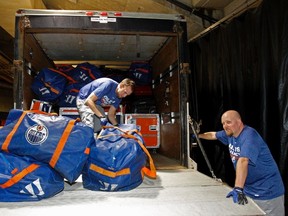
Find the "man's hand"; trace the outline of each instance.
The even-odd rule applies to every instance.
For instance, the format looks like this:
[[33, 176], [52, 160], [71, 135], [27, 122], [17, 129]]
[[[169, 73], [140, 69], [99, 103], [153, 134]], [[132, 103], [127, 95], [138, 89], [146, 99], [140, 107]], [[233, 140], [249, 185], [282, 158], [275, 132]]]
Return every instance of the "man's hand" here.
[[196, 136], [193, 132], [191, 135], [191, 139], [196, 139]]
[[106, 126], [106, 125], [108, 121], [106, 117], [104, 116], [97, 116], [95, 113], [94, 116], [100, 120], [101, 127], [102, 126]]
[[236, 203], [241, 204], [239, 205], [244, 205], [248, 203], [248, 201], [245, 194], [243, 192], [243, 188], [238, 187], [234, 187], [234, 189], [230, 192], [227, 194], [226, 198], [228, 198], [232, 196], [233, 198], [233, 202]]
[[106, 125], [108, 121], [106, 117], [102, 116], [98, 119], [100, 119], [100, 123], [102, 126], [106, 126]]

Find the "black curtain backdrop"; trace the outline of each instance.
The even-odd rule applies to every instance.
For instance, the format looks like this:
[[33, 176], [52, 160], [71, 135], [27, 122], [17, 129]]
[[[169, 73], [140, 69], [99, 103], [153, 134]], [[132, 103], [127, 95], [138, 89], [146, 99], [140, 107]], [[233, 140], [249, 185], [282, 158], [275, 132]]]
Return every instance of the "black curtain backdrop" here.
[[[238, 110], [244, 123], [255, 128], [265, 139], [280, 169], [286, 189], [286, 215], [288, 203], [288, 155], [288, 71], [288, 0], [264, 0], [258, 8], [249, 11], [227, 24], [223, 25], [201, 38], [190, 43], [191, 67], [191, 80], [190, 91], [191, 117], [197, 120], [202, 120], [201, 132], [221, 130], [222, 126], [220, 120], [221, 116], [226, 110], [233, 109]], [[201, 140], [216, 175], [231, 186], [234, 185], [235, 173], [230, 160], [227, 148], [217, 141], [209, 141]], [[210, 172], [199, 148], [192, 148], [193, 159], [198, 163], [198, 170], [210, 176]]]

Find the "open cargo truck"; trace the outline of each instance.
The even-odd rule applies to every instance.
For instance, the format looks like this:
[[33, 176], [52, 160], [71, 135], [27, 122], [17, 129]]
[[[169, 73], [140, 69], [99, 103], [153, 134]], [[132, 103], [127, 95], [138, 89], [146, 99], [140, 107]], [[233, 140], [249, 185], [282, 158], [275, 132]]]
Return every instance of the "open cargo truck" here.
[[[233, 203], [231, 199], [225, 199], [226, 194], [232, 189], [223, 183], [198, 172], [189, 156], [189, 101], [189, 59], [186, 32], [186, 22], [183, 16], [176, 14], [157, 14], [87, 11], [80, 11], [30, 10], [22, 9], [16, 12], [16, 25], [14, 70], [15, 74], [14, 95], [15, 108], [28, 110], [33, 99], [38, 99], [31, 89], [34, 76], [43, 68], [54, 68], [58, 65], [66, 64], [75, 65], [86, 62], [105, 68], [111, 68], [119, 70], [127, 70], [133, 61], [147, 61], [152, 67], [152, 92], [155, 99], [156, 109], [160, 119], [160, 144], [152, 155], [155, 161], [158, 176], [156, 180], [144, 179], [144, 183], [134, 190], [123, 193], [108, 193], [83, 190], [78, 182], [64, 190], [64, 194], [36, 203], [22, 205], [17, 203], [0, 203], [0, 211], [5, 215], [36, 215], [43, 214], [43, 205], [47, 215], [58, 213], [60, 209], [68, 213], [72, 212], [77, 215], [92, 211], [104, 211], [110, 215], [189, 215], [263, 215], [262, 211], [249, 199], [249, 203], [244, 207]], [[141, 93], [134, 98], [141, 99]]]
[[[37, 98], [31, 89], [32, 78], [43, 68], [54, 68], [58, 65], [67, 64], [76, 65], [83, 62], [88, 62], [103, 68], [111, 68], [121, 70], [127, 70], [133, 61], [147, 61], [152, 67], [153, 96], [155, 100], [157, 112], [165, 121], [160, 126], [160, 144], [158, 150], [161, 154], [179, 161], [179, 165], [187, 166], [187, 111], [188, 93], [189, 59], [187, 50], [186, 21], [182, 15], [109, 12], [87, 11], [19, 10], [16, 16], [15, 59], [14, 63], [15, 73], [15, 80], [14, 91], [16, 108], [29, 109], [32, 100]], [[141, 98], [141, 94], [136, 97]]]

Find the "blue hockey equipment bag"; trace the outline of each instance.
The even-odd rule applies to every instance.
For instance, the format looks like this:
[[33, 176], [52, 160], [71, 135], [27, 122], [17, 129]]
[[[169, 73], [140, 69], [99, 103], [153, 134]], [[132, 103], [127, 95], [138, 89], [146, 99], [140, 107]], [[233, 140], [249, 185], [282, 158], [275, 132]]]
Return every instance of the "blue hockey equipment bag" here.
[[31, 88], [33, 92], [37, 95], [39, 100], [41, 100], [51, 102], [55, 102], [61, 95], [68, 81], [69, 81], [73, 83], [76, 81], [73, 80], [64, 73], [60, 71], [50, 68], [43, 68], [35, 77], [31, 85]]
[[135, 81], [136, 85], [150, 85], [152, 82], [152, 67], [148, 62], [142, 61], [134, 61], [136, 62], [132, 62], [129, 69], [129, 78], [130, 78]]
[[98, 191], [125, 191], [133, 189], [140, 185], [143, 181], [144, 176], [152, 178], [156, 178], [156, 171], [153, 160], [150, 155], [143, 142], [142, 135], [139, 133], [134, 124], [122, 124], [118, 127], [107, 124], [101, 131], [96, 140], [96, 145], [91, 148], [91, 151], [82, 173], [83, 187], [87, 189]]
[[73, 119], [65, 116], [61, 116], [33, 111], [10, 110], [5, 124], [0, 133], [0, 144], [1, 150], [22, 156], [29, 156], [38, 161], [46, 163], [56, 170], [71, 183], [75, 181], [80, 175], [88, 156], [92, 144], [95, 144], [93, 129], [84, 124], [78, 119]]
[[8, 153], [0, 152], [0, 202], [32, 201], [36, 201], [51, 197], [61, 192], [64, 188], [64, 180], [62, 176], [48, 165], [34, 160], [28, 157], [23, 157]]
[[87, 62], [79, 64], [78, 63], [77, 67], [72, 70], [68, 71], [69, 72], [65, 73], [78, 83], [82, 83], [87, 84], [91, 82], [96, 79], [103, 77], [102, 73], [98, 67]]
[[78, 95], [79, 91], [85, 84], [86, 83], [73, 83], [75, 84], [70, 84], [66, 86], [62, 94], [59, 99], [58, 104], [59, 107], [76, 107], [76, 99]]

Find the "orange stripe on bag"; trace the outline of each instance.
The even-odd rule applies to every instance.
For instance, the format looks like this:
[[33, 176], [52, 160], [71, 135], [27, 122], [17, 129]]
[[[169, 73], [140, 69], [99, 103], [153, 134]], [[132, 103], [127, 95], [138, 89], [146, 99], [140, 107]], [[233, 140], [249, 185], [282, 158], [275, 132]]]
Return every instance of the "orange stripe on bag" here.
[[78, 93], [80, 90], [76, 89], [71, 89], [70, 92]]
[[91, 69], [81, 66], [80, 68], [84, 69], [84, 70], [88, 71], [89, 76], [94, 80], [97, 78], [93, 75], [93, 74], [91, 70]]
[[12, 175], [15, 175], [18, 171], [17, 167], [16, 169], [15, 167], [11, 172]]
[[156, 168], [154, 164], [153, 160], [148, 150], [147, 149], [140, 140], [137, 141], [138, 143], [141, 147], [144, 152], [145, 152], [149, 159], [149, 168], [147, 167], [143, 167], [142, 170], [144, 173], [146, 175], [151, 178], [156, 178], [157, 176], [156, 172]]
[[8, 152], [8, 147], [10, 143], [13, 136], [18, 129], [26, 114], [26, 112], [23, 112], [18, 121], [13, 128], [6, 138], [2, 145], [2, 150]]
[[58, 70], [52, 69], [54, 68], [50, 68], [48, 69], [59, 74], [63, 76], [72, 83], [76, 83], [76, 82], [73, 78]]
[[32, 172], [40, 166], [41, 165], [36, 164], [32, 164], [30, 165], [26, 168], [24, 169], [20, 172], [4, 183], [0, 185], [1, 188], [4, 189], [12, 186], [17, 183], [22, 179], [28, 174]]
[[[151, 178], [156, 178], [157, 176], [156, 172], [156, 168], [154, 164], [153, 160], [149, 152], [142, 142], [135, 136], [127, 132], [130, 132], [128, 131], [124, 134], [122, 134], [123, 137], [128, 138], [134, 139], [137, 140], [138, 143], [147, 156], [148, 156], [149, 160], [149, 169], [148, 167], [144, 167], [142, 168], [142, 172], [147, 176]], [[141, 133], [137, 131], [133, 130], [133, 132], [134, 132], [141, 136]]]
[[84, 152], [84, 154], [85, 154], [89, 155], [90, 153], [90, 148], [86, 148]]
[[74, 126], [76, 120], [70, 120], [63, 133], [58, 143], [53, 155], [50, 160], [49, 165], [53, 168], [54, 168], [62, 152], [65, 145], [72, 130]]
[[49, 83], [45, 82], [44, 81], [44, 85], [47, 87], [49, 87], [52, 92], [56, 94], [60, 94], [60, 92], [56, 89], [52, 87]]
[[[149, 160], [149, 168], [145, 166], [145, 167], [142, 168], [142, 172], [147, 176], [151, 178], [154, 178], [154, 180], [157, 176], [156, 172], [156, 168], [154, 164], [154, 162], [149, 152], [142, 142], [135, 136], [130, 134], [125, 134], [124, 137], [129, 138], [131, 138], [137, 140], [138, 143], [147, 156], [148, 156]], [[140, 132], [135, 132], [137, 133], [141, 135]]]
[[90, 169], [96, 172], [109, 177], [111, 178], [115, 178], [115, 177], [123, 175], [127, 175], [130, 174], [130, 169], [128, 168], [126, 168], [116, 172], [110, 171], [100, 167], [94, 164], [91, 164], [90, 167]]

